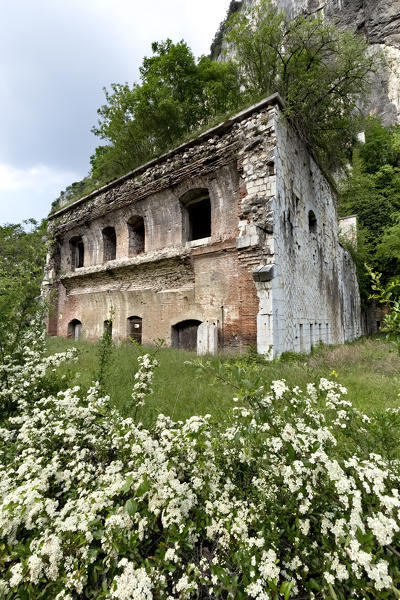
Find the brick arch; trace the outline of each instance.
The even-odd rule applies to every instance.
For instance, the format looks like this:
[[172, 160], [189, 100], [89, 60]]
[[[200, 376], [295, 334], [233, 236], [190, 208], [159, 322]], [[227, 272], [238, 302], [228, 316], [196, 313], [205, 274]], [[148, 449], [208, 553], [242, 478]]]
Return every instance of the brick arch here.
[[67, 334], [68, 338], [73, 339], [76, 341], [82, 336], [82, 323], [81, 321], [77, 319], [72, 319], [68, 324]]
[[202, 321], [195, 319], [188, 319], [177, 323], [171, 327], [171, 343], [172, 347], [183, 350], [196, 350], [197, 346], [197, 330]]

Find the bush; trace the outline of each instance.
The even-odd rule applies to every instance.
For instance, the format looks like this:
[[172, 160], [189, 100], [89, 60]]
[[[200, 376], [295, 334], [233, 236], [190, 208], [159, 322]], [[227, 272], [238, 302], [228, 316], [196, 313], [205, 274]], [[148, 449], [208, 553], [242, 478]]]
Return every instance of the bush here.
[[[228, 422], [216, 424], [209, 415], [175, 423], [161, 414], [151, 430], [109, 408], [109, 397], [100, 397], [97, 383], [84, 395], [77, 386], [50, 394], [43, 383], [59, 362], [74, 355], [42, 358], [40, 347], [33, 347], [11, 378], [12, 393], [19, 411], [8, 416], [0, 430], [0, 549], [0, 590], [6, 600], [50, 598], [57, 600], [86, 599], [225, 598], [265, 600], [269, 598], [393, 598], [400, 580], [398, 557], [400, 510], [398, 461], [358, 448], [360, 438], [374, 435], [368, 419], [352, 407], [341, 384], [325, 379], [304, 389], [289, 389], [284, 381], [275, 381], [267, 392], [260, 386], [243, 396]], [[155, 360], [147, 354], [140, 359], [131, 401], [139, 409], [150, 392]], [[388, 412], [387, 428], [397, 415]]]

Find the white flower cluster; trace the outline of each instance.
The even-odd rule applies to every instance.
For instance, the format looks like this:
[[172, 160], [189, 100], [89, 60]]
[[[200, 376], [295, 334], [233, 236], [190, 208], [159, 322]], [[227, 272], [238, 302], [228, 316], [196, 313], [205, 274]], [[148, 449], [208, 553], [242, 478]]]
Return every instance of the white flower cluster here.
[[[291, 391], [283, 380], [273, 382], [270, 392], [258, 400], [257, 407], [238, 407], [229, 424], [214, 424], [210, 415], [176, 423], [161, 414], [151, 432], [110, 408], [107, 398], [101, 398], [96, 384], [84, 396], [78, 387], [43, 396], [40, 382], [48, 371], [73, 354], [42, 359], [33, 349], [26, 350], [19, 381], [13, 379], [12, 390], [19, 409], [0, 428], [0, 589], [3, 597], [37, 599], [46, 590], [46, 597], [62, 600], [94, 599], [101, 600], [136, 600], [202, 598], [303, 598], [328, 597], [333, 588], [339, 597], [391, 597], [395, 581], [400, 524], [399, 465], [378, 455], [340, 454], [337, 433], [348, 432], [342, 427], [360, 416], [343, 397], [347, 390], [326, 378], [302, 392], [298, 387]], [[141, 357], [132, 398], [136, 408], [150, 392], [155, 360], [148, 355]]]
[[153, 356], [146, 354], [138, 357], [139, 368], [135, 375], [135, 382], [131, 396], [134, 405], [138, 408], [144, 406], [146, 397], [152, 394], [151, 384], [154, 370], [158, 365], [157, 361]]

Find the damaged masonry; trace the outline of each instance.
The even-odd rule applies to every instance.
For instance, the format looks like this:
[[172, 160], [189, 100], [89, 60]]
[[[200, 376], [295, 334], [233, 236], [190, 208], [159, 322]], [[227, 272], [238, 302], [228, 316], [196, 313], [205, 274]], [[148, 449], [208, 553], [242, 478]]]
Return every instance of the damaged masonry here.
[[[256, 345], [259, 353], [272, 357], [286, 351], [307, 352], [318, 343], [342, 343], [361, 335], [360, 301], [354, 262], [339, 242], [335, 194], [314, 159], [296, 133], [281, 116], [282, 103], [278, 95], [273, 95], [187, 143], [51, 215], [48, 221], [53, 244], [48, 258], [45, 291], [51, 306], [48, 318], [48, 333], [52, 335], [96, 340], [108, 326], [115, 342], [133, 339], [140, 343], [150, 343], [162, 337], [168, 345], [204, 354], [231, 349], [241, 351]], [[113, 323], [107, 322], [113, 310]]]

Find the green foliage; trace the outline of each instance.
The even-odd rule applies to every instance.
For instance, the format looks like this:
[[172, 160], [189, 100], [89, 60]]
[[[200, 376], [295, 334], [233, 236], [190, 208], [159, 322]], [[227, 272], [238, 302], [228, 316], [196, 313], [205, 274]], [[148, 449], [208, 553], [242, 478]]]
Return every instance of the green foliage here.
[[[226, 372], [227, 382], [245, 388], [228, 419], [217, 422], [207, 415], [176, 422], [161, 414], [149, 430], [131, 418], [125, 419], [99, 393], [97, 384], [86, 391], [76, 386], [49, 393], [42, 383], [48, 375], [58, 381], [60, 363], [73, 357], [73, 353], [43, 358], [42, 349], [31, 343], [38, 333], [26, 337], [24, 361], [11, 375], [12, 394], [18, 406], [18, 416], [3, 422], [0, 432], [0, 595], [7, 600], [48, 598], [71, 600], [179, 598], [183, 600], [212, 598], [246, 600], [250, 598], [298, 599], [303, 598], [357, 598], [389, 600], [399, 594], [398, 546], [400, 542], [398, 437], [400, 421], [399, 408], [382, 414], [379, 421], [354, 409], [344, 386], [326, 377], [291, 389], [285, 380], [263, 381], [263, 370], [251, 360], [231, 359], [233, 370]], [[134, 411], [149, 396], [155, 361], [148, 355], [141, 356], [132, 395]], [[260, 369], [261, 386], [248, 386]], [[0, 382], [0, 399], [10, 391]]]
[[[292, 354], [290, 362], [283, 360], [266, 361], [261, 355], [221, 356], [209, 359], [216, 372], [221, 372], [221, 364], [229, 363], [227, 370], [236, 369], [235, 363], [239, 360], [242, 370], [248, 365], [257, 364], [265, 385], [270, 385], [274, 379], [285, 378], [289, 385], [305, 386], [307, 382], [328, 376], [334, 368], [351, 394], [355, 405], [368, 414], [372, 411], [397, 406], [400, 387], [400, 359], [384, 339], [363, 338], [356, 342], [335, 347], [325, 346], [316, 348], [312, 355]], [[147, 426], [154, 421], [154, 416], [161, 412], [176, 420], [184, 420], [194, 415], [211, 413], [216, 420], [223, 422], [232, 406], [232, 396], [238, 396], [238, 389], [230, 386], [223, 379], [216, 379], [211, 387], [209, 375], [196, 376], [192, 367], [186, 363], [196, 361], [195, 354], [170, 348], [161, 348], [156, 355], [159, 363], [153, 384], [154, 394], [150, 403], [141, 411], [140, 418]], [[130, 399], [135, 373], [134, 366], [143, 349], [130, 344], [121, 344], [113, 348], [113, 365], [106, 380], [105, 391], [112, 399], [113, 405], [125, 416], [134, 417]], [[84, 340], [76, 341], [59, 338], [47, 338], [48, 353], [62, 352], [75, 346], [79, 349], [79, 361], [61, 373], [71, 379], [71, 385], [80, 385], [83, 390], [88, 390], [98, 366], [97, 346]], [[152, 353], [154, 348], [148, 347], [145, 352]], [[253, 382], [249, 389], [256, 387]]]
[[391, 259], [400, 265], [400, 212], [392, 214], [393, 225], [384, 230], [382, 239], [377, 246], [377, 258], [383, 262]]
[[[373, 270], [381, 272], [385, 281], [400, 272], [399, 226], [400, 204], [400, 127], [397, 125], [386, 129], [376, 118], [368, 118], [365, 124], [366, 143], [357, 145], [353, 152], [352, 167], [349, 176], [340, 183], [339, 209], [340, 215], [358, 214], [358, 264], [368, 263]], [[364, 289], [370, 291], [369, 286], [365, 285], [366, 280], [364, 275]]]
[[105, 382], [109, 375], [110, 370], [112, 366], [113, 351], [112, 328], [114, 314], [114, 310], [112, 309], [106, 322], [105, 320], [103, 333], [97, 344], [98, 364], [98, 370], [95, 378], [98, 384], [100, 393], [105, 393]]
[[38, 298], [40, 294], [44, 271], [44, 264], [46, 252], [46, 245], [43, 240], [46, 233], [46, 222], [39, 224], [32, 219], [21, 224], [7, 224], [0, 227], [0, 314], [1, 318], [0, 337], [0, 357], [13, 352], [17, 346], [27, 326], [36, 314], [39, 306]]
[[143, 58], [139, 83], [112, 83], [109, 90], [104, 89], [106, 102], [98, 110], [99, 120], [92, 130], [104, 143], [96, 149], [91, 159], [91, 173], [87, 178], [70, 186], [60, 197], [71, 201], [120, 176], [160, 154], [219, 119], [271, 93], [279, 92], [286, 103], [285, 113], [315, 150], [326, 167], [336, 166], [347, 153], [359, 128], [356, 110], [368, 90], [369, 74], [378, 67], [376, 55], [366, 54], [366, 45], [359, 36], [343, 31], [319, 18], [307, 18], [301, 15], [291, 21], [267, 0], [263, 0], [248, 11], [240, 10], [240, 2], [231, 2], [227, 18], [221, 26], [213, 45], [212, 56], [220, 52], [224, 34], [227, 47], [227, 55], [235, 57], [234, 61], [219, 62], [204, 56], [197, 60], [184, 40], [174, 44], [170, 39], [152, 44], [153, 55]]
[[395, 344], [400, 355], [400, 277], [394, 278], [383, 286], [381, 279], [383, 274], [373, 272], [367, 265], [367, 269], [372, 281], [372, 286], [373, 293], [370, 297], [388, 308], [389, 312], [385, 317], [381, 331], [386, 333], [389, 340], [392, 340]]
[[361, 37], [348, 31], [344, 31], [320, 17], [310, 18], [303, 15], [290, 19], [268, 0], [263, 0], [247, 10], [235, 14], [231, 19], [227, 40], [234, 48], [235, 59], [242, 74], [249, 97], [257, 97], [279, 92], [286, 105], [285, 114], [294, 122], [317, 153], [324, 165], [330, 167], [342, 163], [359, 127], [356, 116], [356, 108], [369, 91], [369, 79], [372, 72], [378, 68], [378, 60], [370, 53], [366, 52], [367, 44]]
[[96, 185], [91, 176], [86, 176], [82, 181], [75, 182], [70, 185], [63, 191], [60, 194], [52, 203], [51, 211], [56, 211], [62, 206], [69, 204], [78, 198], [82, 197], [87, 195], [95, 189]]
[[54, 204], [52, 209], [57, 209], [60, 200], [71, 202], [104, 184], [130, 171], [169, 149], [201, 128], [205, 128], [217, 118], [222, 119], [224, 115], [237, 109], [240, 104], [240, 90], [237, 69], [233, 64], [213, 61], [208, 57], [203, 56], [197, 61], [187, 44], [183, 40], [175, 44], [169, 39], [163, 42], [154, 42], [152, 46], [153, 56], [144, 57], [140, 70], [140, 83], [128, 84], [111, 83], [110, 90], [104, 89], [106, 102], [98, 110], [98, 122], [91, 131], [106, 143], [97, 147], [90, 160], [91, 172], [87, 178], [68, 187]]
[[363, 161], [364, 169], [366, 173], [374, 174], [382, 167], [386, 165], [390, 165], [394, 167], [400, 167], [400, 128], [397, 124], [391, 127], [384, 127], [379, 119], [375, 117], [369, 117], [364, 123], [366, 139], [365, 143], [358, 146], [360, 156]]
[[166, 41], [152, 44], [153, 56], [144, 58], [140, 71], [141, 83], [131, 86], [127, 84], [111, 84], [111, 92], [105, 91], [107, 103], [98, 109], [99, 121], [92, 131], [110, 145], [98, 148], [91, 160], [94, 179], [104, 179], [120, 175], [168, 149], [184, 136], [193, 131], [215, 115], [225, 112], [237, 106], [239, 99], [239, 90], [236, 71], [231, 64], [217, 63], [206, 57], [196, 61], [188, 45], [184, 41], [174, 44], [170, 39]]

